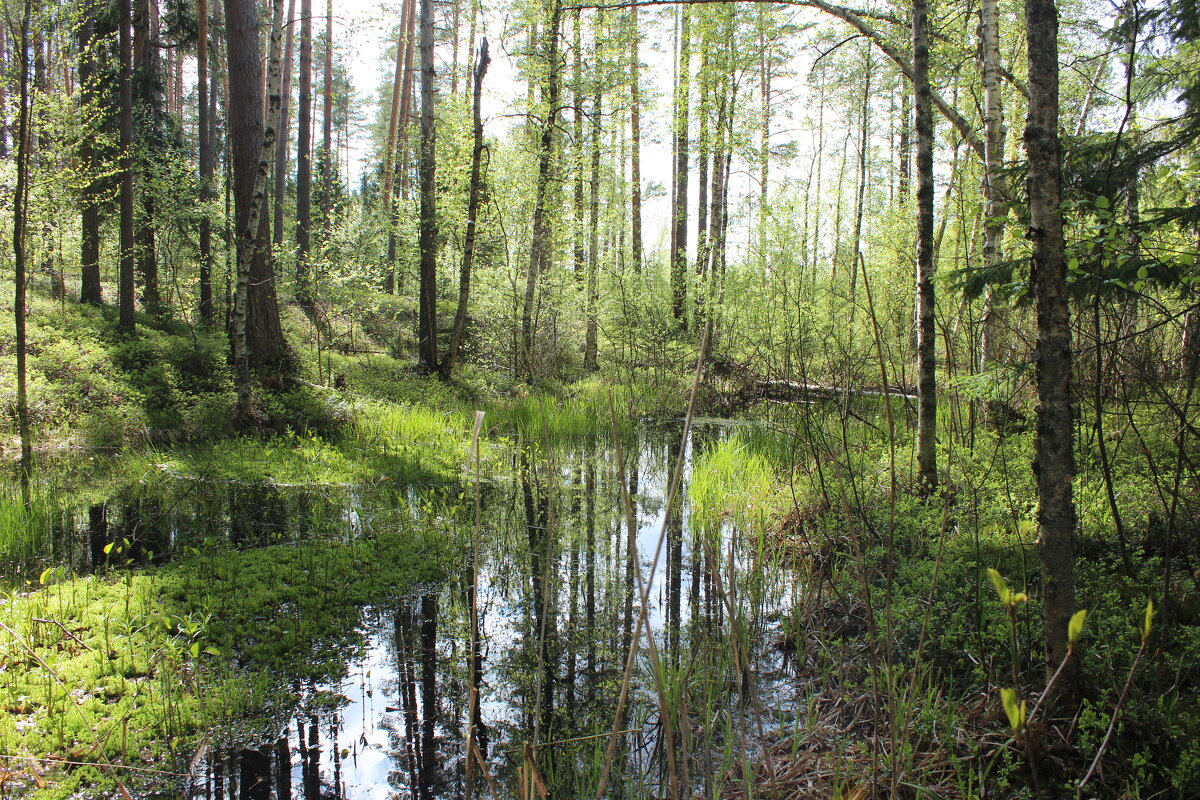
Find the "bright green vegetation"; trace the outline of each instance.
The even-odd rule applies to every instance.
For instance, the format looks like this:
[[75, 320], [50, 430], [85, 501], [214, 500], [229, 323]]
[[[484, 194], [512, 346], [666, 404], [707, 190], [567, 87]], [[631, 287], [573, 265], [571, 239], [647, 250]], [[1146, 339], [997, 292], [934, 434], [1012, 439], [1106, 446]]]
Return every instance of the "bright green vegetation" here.
[[0, 454], [8, 472], [0, 488], [0, 793], [91, 797], [161, 789], [185, 771], [245, 797], [255, 768], [304, 782], [270, 787], [280, 800], [311, 799], [359, 768], [360, 746], [387, 755], [371, 782], [428, 799], [481, 794], [486, 767], [504, 795], [578, 797], [665, 798], [1200, 798], [1200, 14], [1195, 0], [661, 2], [574, 4], [560, 0], [404, 0], [381, 8], [281, 0], [0, 0]]
[[[7, 711], [0, 719], [0, 746], [7, 755], [32, 756], [49, 787], [35, 797], [87, 796], [119, 780], [133, 787], [149, 779], [149, 769], [177, 770], [199, 742], [199, 735], [214, 726], [290, 708], [304, 688], [341, 677], [349, 655], [362, 644], [359, 626], [365, 608], [391, 605], [413, 585], [438, 579], [446, 565], [447, 535], [426, 525], [348, 541], [279, 545], [239, 552], [213, 545], [182, 556], [169, 565], [149, 570], [121, 569], [126, 557], [120, 542], [108, 552], [112, 566], [93, 576], [72, 577], [50, 568], [42, 576], [46, 585], [25, 586], [8, 593], [0, 606], [0, 705]], [[79, 769], [58, 766], [58, 761], [79, 761], [98, 765]], [[133, 766], [134, 770], [107, 769], [106, 764]], [[33, 771], [19, 769], [31, 784]]]

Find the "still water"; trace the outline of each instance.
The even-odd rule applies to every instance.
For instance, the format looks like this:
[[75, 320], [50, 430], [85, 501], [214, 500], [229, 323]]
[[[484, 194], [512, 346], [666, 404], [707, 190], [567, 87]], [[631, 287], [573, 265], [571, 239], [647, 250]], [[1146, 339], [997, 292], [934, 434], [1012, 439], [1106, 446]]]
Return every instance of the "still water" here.
[[[795, 709], [780, 641], [787, 609], [794, 603], [792, 580], [754, 533], [740, 528], [736, 512], [705, 525], [694, 524], [688, 494], [693, 460], [723, 434], [719, 426], [699, 426], [684, 447], [679, 497], [669, 516], [667, 495], [682, 434], [644, 431], [625, 445], [625, 483], [633, 513], [632, 531], [627, 524], [615, 449], [610, 438], [516, 444], [501, 473], [487, 476], [480, 490], [480, 527], [474, 533], [472, 487], [275, 487], [181, 481], [164, 497], [135, 489], [62, 518], [54, 558], [82, 572], [103, 564], [105, 543], [129, 537], [139, 560], [164, 560], [180, 547], [216, 536], [245, 548], [322, 537], [353, 538], [457, 506], [460, 554], [445, 580], [362, 609], [355, 635], [330, 681], [307, 684], [294, 676], [278, 675], [280, 691], [291, 699], [267, 716], [209, 730], [201, 747], [181, 764], [192, 777], [156, 789], [190, 798], [339, 799], [456, 798], [466, 794], [466, 756], [472, 697], [478, 697], [476, 742], [486, 775], [473, 765], [476, 796], [517, 797], [523, 784], [533, 787], [533, 796], [581, 797], [594, 795], [613, 726], [629, 649], [639, 637], [628, 702], [615, 744], [608, 795], [624, 797], [662, 797], [668, 774], [711, 796], [721, 777]], [[478, 667], [471, 670], [471, 594], [476, 572]], [[669, 711], [664, 719], [651, 667], [657, 661]], [[643, 581], [650, 638], [638, 633]]]

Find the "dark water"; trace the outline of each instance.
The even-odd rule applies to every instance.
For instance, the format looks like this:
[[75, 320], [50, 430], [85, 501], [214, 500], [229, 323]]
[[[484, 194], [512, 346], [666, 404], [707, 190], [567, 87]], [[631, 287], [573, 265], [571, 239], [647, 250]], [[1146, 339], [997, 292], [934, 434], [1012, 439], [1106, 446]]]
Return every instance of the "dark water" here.
[[[400, 493], [348, 488], [281, 488], [181, 481], [166, 496], [139, 488], [59, 518], [53, 558], [82, 572], [106, 565], [105, 543], [128, 538], [135, 561], [163, 560], [185, 546], [225, 537], [241, 548], [300, 541], [312, 537], [349, 538], [389, 526], [397, 514], [419, 517], [435, 505], [460, 504], [461, 558], [445, 581], [363, 610], [358, 646], [347, 652], [342, 675], [324, 684], [301, 685], [283, 675], [278, 678], [298, 699], [270, 717], [210, 731], [203, 749], [189, 760], [193, 778], [164, 790], [194, 798], [452, 798], [465, 796], [465, 756], [472, 683], [478, 692], [478, 746], [501, 797], [514, 797], [531, 759], [550, 797], [593, 796], [639, 611], [638, 575], [648, 581], [646, 614], [674, 707], [668, 735], [656, 699], [645, 635], [635, 662], [632, 692], [615, 753], [609, 796], [661, 797], [669, 746], [699, 792], [769, 725], [790, 712], [791, 702], [778, 641], [791, 583], [731, 521], [703, 531], [693, 521], [687, 496], [693, 456], [718, 439], [721, 429], [703, 426], [687, 445], [679, 498], [664, 531], [666, 496], [681, 434], [644, 432], [626, 446], [626, 482], [635, 510], [632, 559], [613, 444], [603, 437], [549, 446], [516, 446], [504, 474], [491, 476], [482, 491], [478, 571], [479, 670], [471, 671], [471, 487], [412, 487]], [[476, 769], [476, 795], [492, 796]], [[688, 741], [680, 742], [680, 719], [687, 719]]]

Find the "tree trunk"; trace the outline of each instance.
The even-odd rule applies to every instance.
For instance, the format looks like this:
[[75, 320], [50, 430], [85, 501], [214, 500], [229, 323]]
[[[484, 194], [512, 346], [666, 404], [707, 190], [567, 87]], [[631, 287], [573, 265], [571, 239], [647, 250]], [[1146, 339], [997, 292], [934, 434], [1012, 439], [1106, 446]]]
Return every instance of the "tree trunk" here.
[[766, 24], [770, 12], [768, 8], [760, 6], [758, 10], [759, 36], [759, 75], [761, 108], [759, 166], [760, 194], [759, 217], [758, 221], [760, 257], [765, 257], [765, 248], [767, 241], [766, 231], [768, 216], [770, 137], [772, 79], [771, 58], [771, 40], [767, 37]]
[[1039, 399], [1034, 467], [1039, 495], [1040, 550], [1043, 568], [1043, 607], [1047, 669], [1052, 673], [1067, 654], [1067, 624], [1074, 610], [1073, 541], [1076, 519], [1072, 488], [1074, 473], [1071, 333], [1066, 285], [1063, 224], [1061, 209], [1061, 150], [1058, 136], [1059, 112], [1058, 14], [1053, 0], [1026, 0], [1030, 100], [1025, 137], [1028, 158], [1029, 236], [1033, 243], [1031, 278], [1036, 300], [1038, 340], [1036, 371]]
[[[1003, 157], [1006, 134], [1004, 126], [999, 70], [999, 12], [997, 0], [981, 0], [981, 27], [980, 25], [982, 74], [984, 97], [983, 113], [985, 160], [984, 180], [985, 216], [983, 254], [985, 268], [992, 269], [1002, 262], [1003, 218], [1007, 213], [1007, 204], [999, 190], [997, 178], [1003, 168]], [[1002, 360], [998, 345], [998, 333], [1002, 326], [1002, 310], [996, 307], [990, 285], [984, 294], [981, 321], [980, 350], [980, 373], [985, 374], [992, 369], [992, 365]]]
[[326, 30], [323, 72], [323, 115], [322, 148], [318, 163], [320, 173], [323, 235], [327, 243], [331, 233], [332, 225], [333, 176], [335, 163], [332, 136], [333, 98], [333, 0], [326, 0]]
[[[416, 47], [416, 31], [417, 21], [416, 0], [408, 0], [409, 16], [409, 25], [405, 40], [405, 72], [402, 86], [400, 116], [398, 122], [398, 133], [399, 141], [396, 158], [397, 168], [401, 175], [400, 187], [404, 196], [408, 198], [409, 178], [410, 174], [407, 147], [408, 136], [411, 119], [411, 112], [413, 96], [413, 76]], [[401, 156], [405, 157], [403, 166], [401, 162]]]
[[631, 256], [633, 271], [637, 274], [641, 274], [643, 257], [642, 233], [641, 154], [640, 96], [640, 37], [638, 27], [638, 8], [632, 5], [629, 10], [631, 31], [630, 40], [630, 90], [631, 96], [630, 119], [631, 141]]
[[257, 8], [254, 0], [226, 0], [229, 91], [228, 99], [230, 152], [237, 223], [237, 278], [233, 327], [233, 354], [237, 373], [239, 410], [249, 410], [251, 371], [282, 372], [289, 366], [276, 303], [274, 281], [269, 258], [268, 225], [262, 224], [267, 214], [266, 192], [280, 103], [280, 51], [283, 10], [282, 0], [273, 1], [269, 60], [268, 105], [265, 130], [263, 120]]
[[[6, 88], [3, 81], [0, 81], [0, 159], [8, 158], [9, 152], [8, 140], [7, 103]], [[6, 41], [3, 26], [0, 26], [0, 70], [7, 69], [7, 64], [5, 50]]]
[[680, 7], [679, 46], [676, 77], [674, 130], [675, 152], [672, 205], [671, 262], [670, 276], [672, 300], [672, 312], [677, 325], [682, 325], [685, 320], [687, 291], [686, 279], [687, 261], [688, 151], [688, 121], [690, 81], [689, 10], [685, 5]]
[[[198, 82], [198, 134], [200, 198], [203, 203], [211, 198], [214, 163], [212, 148], [213, 140], [213, 125], [211, 101], [216, 93], [210, 86], [209, 78], [208, 15], [208, 0], [197, 0], [196, 7], [198, 22], [197, 64]], [[199, 318], [206, 324], [212, 324], [214, 318], [212, 292], [211, 222], [208, 213], [203, 213], [200, 220], [199, 233]]]
[[441, 365], [442, 374], [448, 378], [456, 362], [465, 330], [475, 241], [477, 233], [477, 220], [482, 179], [482, 155], [484, 148], [483, 127], [481, 113], [481, 100], [483, 80], [490, 62], [487, 39], [483, 37], [480, 47], [479, 59], [474, 74], [472, 113], [473, 127], [473, 144], [468, 195], [467, 217], [459, 284], [459, 297], [450, 340], [445, 357]]
[[297, 152], [296, 205], [296, 300], [301, 307], [308, 310], [312, 307], [308, 261], [310, 249], [312, 175], [311, 153], [312, 135], [312, 0], [301, 0], [300, 52], [299, 57], [299, 87], [297, 117], [298, 131]]
[[911, 102], [909, 88], [902, 83], [901, 90], [900, 129], [899, 136], [899, 162], [898, 169], [899, 173], [898, 192], [900, 203], [906, 205], [909, 201], [909, 197], [911, 174], [911, 142], [910, 138]]
[[603, 11], [596, 11], [593, 53], [593, 91], [591, 145], [591, 159], [589, 225], [589, 250], [585, 307], [586, 325], [585, 331], [584, 368], [595, 371], [597, 354], [597, 316], [599, 256], [599, 214], [602, 104], [603, 100], [601, 66], [603, 62], [602, 44], [603, 30]]
[[26, 341], [26, 287], [27, 273], [25, 243], [25, 234], [28, 218], [29, 155], [32, 122], [29, 71], [29, 37], [32, 0], [23, 0], [18, 56], [19, 62], [19, 103], [16, 139], [17, 171], [13, 202], [14, 296], [16, 368], [17, 372], [16, 405], [22, 465], [27, 471], [31, 465], [31, 442], [27, 394]]
[[272, 233], [273, 242], [277, 248], [282, 245], [284, 238], [284, 203], [286, 191], [290, 121], [289, 117], [292, 67], [294, 47], [294, 26], [295, 0], [288, 0], [286, 24], [286, 42], [284, 52], [280, 107], [274, 170], [274, 225]]
[[917, 257], [918, 337], [917, 351], [918, 369], [918, 428], [917, 457], [919, 490], [924, 493], [935, 492], [938, 482], [936, 448], [936, 345], [934, 275], [934, 222], [933, 125], [929, 78], [928, 0], [913, 0], [913, 79], [916, 113], [917, 155]]
[[421, 0], [420, 9], [421, 91], [421, 148], [419, 168], [420, 194], [419, 238], [420, 263], [419, 310], [418, 318], [419, 362], [426, 371], [436, 371], [438, 358], [437, 337], [437, 228], [436, 211], [434, 97], [434, 39], [433, 0]]
[[[133, 55], [136, 68], [134, 75], [138, 89], [138, 99], [146, 115], [140, 132], [147, 158], [149, 150], [157, 145], [156, 138], [161, 125], [162, 97], [159, 87], [161, 78], [156, 40], [158, 39], [157, 6], [155, 0], [137, 0], [138, 6], [132, 20], [134, 25]], [[142, 216], [137, 229], [137, 269], [142, 285], [141, 297], [146, 311], [157, 316], [162, 310], [158, 281], [156, 242], [156, 210], [155, 197], [148, 178], [153, 175], [153, 167], [147, 160], [138, 165], [141, 181]]]
[[[851, 258], [856, 262], [862, 257], [861, 245], [866, 192], [869, 175], [868, 151], [870, 134], [872, 82], [874, 70], [873, 52], [868, 47], [864, 53], [864, 75], [862, 83], [863, 92], [859, 112], [860, 134], [858, 146], [858, 183], [856, 195], [855, 220]], [[855, 298], [858, 270], [852, 265], [850, 271], [850, 319], [852, 325], [856, 308]]]
[[[99, 261], [100, 257], [100, 229], [101, 217], [98, 199], [100, 188], [97, 176], [99, 165], [96, 155], [93, 135], [89, 132], [80, 138], [80, 161], [88, 183], [83, 192], [81, 215], [81, 283], [80, 302], [99, 305], [103, 302]], [[80, 49], [78, 70], [82, 105], [88, 115], [97, 113], [97, 79], [94, 73], [95, 69], [96, 51], [94, 46], [95, 24], [94, 10], [88, 10], [82, 22], [79, 35]]]
[[395, 290], [395, 250], [396, 244], [395, 227], [396, 223], [394, 207], [393, 190], [395, 182], [397, 132], [404, 66], [405, 42], [408, 26], [408, 16], [410, 12], [410, 4], [406, 1], [403, 5], [400, 26], [400, 34], [397, 38], [395, 66], [392, 93], [389, 112], [389, 126], [384, 155], [383, 196], [383, 211], [387, 223], [388, 235], [384, 289], [389, 294]]
[[573, 257], [572, 268], [576, 281], [582, 285], [585, 281], [587, 251], [586, 247], [584, 190], [585, 177], [585, 156], [586, 150], [583, 123], [585, 115], [585, 102], [582, 75], [583, 49], [582, 38], [583, 14], [575, 14], [572, 68], [572, 89], [574, 106], [572, 139], [573, 143], [573, 201], [572, 206], [573, 228]]
[[533, 314], [538, 275], [549, 267], [552, 249], [549, 224], [547, 220], [546, 207], [554, 153], [555, 130], [557, 126], [559, 97], [559, 31], [561, 23], [562, 0], [549, 0], [551, 7], [545, 42], [545, 61], [548, 75], [545, 98], [547, 111], [540, 135], [538, 159], [538, 173], [535, 186], [535, 199], [530, 246], [530, 257], [527, 272], [522, 316], [521, 347], [526, 377], [531, 380], [535, 377], [533, 350]]
[[134, 196], [132, 154], [133, 142], [133, 122], [132, 109], [133, 103], [131, 11], [130, 0], [118, 0], [119, 10], [120, 105], [119, 116], [120, 142], [120, 195], [119, 326], [122, 331], [132, 334], [135, 330], [135, 293], [134, 270], [135, 251], [134, 234]]
[[697, 113], [699, 130], [697, 143], [698, 175], [697, 227], [694, 301], [695, 307], [700, 313], [694, 315], [693, 330], [700, 332], [703, 302], [703, 282], [705, 271], [705, 260], [709, 249], [708, 238], [708, 192], [711, 145], [709, 138], [710, 90], [709, 34], [702, 28], [700, 39], [700, 72], [698, 80], [701, 88]]

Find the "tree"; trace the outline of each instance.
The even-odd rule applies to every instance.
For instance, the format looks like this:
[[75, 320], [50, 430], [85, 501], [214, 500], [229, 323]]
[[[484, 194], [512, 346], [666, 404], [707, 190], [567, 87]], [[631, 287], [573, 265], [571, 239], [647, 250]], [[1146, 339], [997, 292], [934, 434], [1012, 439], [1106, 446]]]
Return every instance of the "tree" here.
[[[1000, 186], [1005, 138], [1002, 95], [1000, 86], [999, 11], [997, 0], [981, 0], [980, 17], [980, 55], [983, 91], [985, 226], [983, 252], [985, 267], [994, 268], [1002, 262], [1003, 217], [1008, 211]], [[981, 326], [980, 357], [982, 373], [988, 371], [991, 365], [1000, 360], [997, 343], [1000, 314], [990, 288], [985, 292]]]
[[[201, 202], [211, 199], [214, 164], [210, 92], [215, 96], [215, 87], [210, 89], [209, 81], [208, 0], [197, 0], [196, 7], [198, 22], [197, 65], [198, 143], [198, 166]], [[207, 213], [203, 213], [199, 220], [199, 314], [202, 321], [207, 324], [213, 323], [211, 228], [211, 222]]]
[[282, 22], [282, 0], [274, 0], [270, 43], [267, 123], [263, 123], [262, 80], [257, 13], [254, 0], [226, 0], [229, 95], [229, 145], [232, 168], [237, 238], [237, 283], [233, 331], [233, 352], [239, 387], [239, 409], [248, 410], [250, 374], [290, 373], [290, 356], [282, 332], [269, 253], [266, 195], [267, 182], [280, 103], [280, 45]]
[[286, 42], [284, 50], [283, 71], [281, 89], [281, 96], [274, 170], [274, 215], [273, 242], [277, 247], [283, 243], [284, 237], [283, 209], [286, 187], [290, 122], [289, 118], [294, 40], [293, 42], [294, 24], [295, 0], [288, 0], [286, 23]]
[[311, 153], [312, 137], [311, 115], [312, 111], [312, 0], [301, 0], [301, 12], [299, 76], [296, 199], [296, 241], [297, 245], [296, 278], [296, 299], [302, 308], [310, 309], [312, 302], [309, 273], [312, 177]]
[[[88, 173], [87, 182], [83, 190], [81, 214], [81, 283], [80, 302], [98, 305], [103, 302], [100, 271], [100, 227], [101, 219], [99, 195], [101, 188], [96, 174], [100, 165], [93, 136], [85, 135], [80, 138], [80, 159], [82, 168]], [[94, 39], [95, 27], [95, 9], [89, 6], [80, 25], [78, 69], [81, 105], [86, 115], [94, 121], [99, 114], [98, 79], [95, 70], [96, 46]]]
[[333, 172], [334, 158], [332, 135], [333, 111], [333, 0], [326, 0], [326, 29], [324, 47], [323, 76], [323, 92], [322, 147], [318, 162], [321, 187], [321, 206], [323, 234], [328, 241], [332, 225]]
[[690, 68], [689, 9], [684, 5], [679, 8], [678, 52], [676, 67], [674, 134], [674, 166], [672, 185], [670, 265], [672, 305], [672, 313], [678, 325], [684, 324], [687, 295], [686, 277], [687, 269], [687, 229], [689, 141], [688, 132]]
[[134, 269], [135, 250], [134, 235], [133, 132], [133, 98], [131, 20], [130, 0], [118, 0], [120, 91], [119, 124], [120, 132], [120, 186], [119, 327], [125, 332], [131, 334], [135, 332], [135, 292]]
[[434, 122], [434, 35], [433, 0], [421, 0], [420, 11], [421, 89], [421, 149], [419, 165], [420, 199], [419, 234], [420, 265], [419, 270], [419, 307], [418, 319], [419, 363], [428, 371], [436, 371], [438, 358], [437, 337], [437, 236], [435, 169], [436, 132]]
[[383, 175], [383, 205], [388, 234], [386, 257], [386, 272], [384, 290], [389, 293], [394, 292], [395, 282], [396, 233], [396, 220], [394, 194], [399, 116], [403, 87], [406, 47], [409, 25], [409, 18], [412, 13], [412, 0], [407, 0], [403, 4], [399, 35], [396, 44], [395, 69], [389, 111], [389, 127], [385, 145]]
[[923, 492], [932, 492], [937, 488], [936, 427], [936, 344], [934, 274], [934, 221], [933, 126], [931, 92], [929, 81], [929, 40], [928, 5], [926, 0], [913, 0], [912, 17], [913, 43], [913, 82], [916, 113], [917, 245], [918, 361], [918, 481]]
[[642, 231], [641, 145], [640, 100], [640, 55], [639, 50], [640, 40], [638, 26], [638, 8], [634, 5], [629, 8], [630, 42], [630, 115], [631, 159], [631, 258], [634, 274], [640, 274], [643, 260]]
[[1028, 155], [1029, 236], [1033, 244], [1031, 275], [1036, 304], [1037, 342], [1036, 373], [1039, 399], [1034, 464], [1039, 500], [1040, 550], [1043, 569], [1043, 611], [1047, 670], [1052, 673], [1067, 655], [1067, 624], [1074, 610], [1073, 538], [1076, 522], [1072, 483], [1075, 475], [1073, 431], [1071, 330], [1066, 280], [1066, 265], [1062, 210], [1061, 146], [1059, 139], [1059, 106], [1058, 15], [1054, 0], [1027, 0], [1025, 16], [1029, 67], [1029, 106], [1024, 138]]
[[158, 52], [158, 41], [160, 36], [157, 0], [136, 0], [137, 8], [132, 19], [134, 29], [133, 46], [134, 76], [137, 89], [137, 98], [141, 112], [138, 116], [138, 137], [140, 146], [138, 155], [139, 191], [142, 211], [137, 228], [137, 269], [142, 285], [141, 297], [146, 310], [158, 316], [163, 310], [159, 288], [156, 239], [157, 211], [154, 175], [157, 167], [155, 160], [163, 148], [163, 107], [161, 65]]
[[597, 10], [593, 42], [591, 161], [589, 217], [589, 246], [586, 281], [584, 367], [591, 370], [596, 370], [598, 328], [597, 317], [599, 260], [600, 256], [599, 233], [601, 142], [603, 107], [603, 65], [604, 61], [603, 40], [603, 10]]
[[533, 348], [534, 344], [533, 314], [539, 274], [550, 267], [552, 248], [549, 223], [547, 217], [548, 194], [555, 148], [555, 134], [559, 112], [560, 72], [559, 41], [562, 11], [562, 0], [549, 0], [549, 18], [544, 37], [544, 61], [547, 71], [545, 97], [545, 117], [542, 122], [538, 144], [538, 168], [534, 187], [535, 197], [529, 255], [521, 320], [521, 362], [527, 379], [532, 380], [535, 376]]
[[17, 175], [14, 188], [12, 237], [14, 258], [14, 298], [16, 369], [17, 373], [16, 404], [22, 464], [27, 470], [31, 463], [31, 442], [27, 396], [26, 297], [27, 273], [25, 239], [28, 219], [29, 179], [29, 156], [32, 122], [32, 105], [29, 60], [30, 55], [29, 36], [33, 0], [24, 0], [22, 7], [18, 56], [19, 103], [16, 136]]
[[477, 220], [480, 201], [482, 177], [482, 156], [484, 148], [483, 126], [481, 114], [482, 85], [490, 61], [487, 38], [481, 40], [478, 63], [474, 71], [472, 110], [473, 143], [468, 191], [467, 215], [459, 284], [459, 297], [452, 330], [445, 357], [440, 366], [442, 375], [448, 378], [457, 360], [465, 329], [470, 289], [471, 275], [477, 232]]

